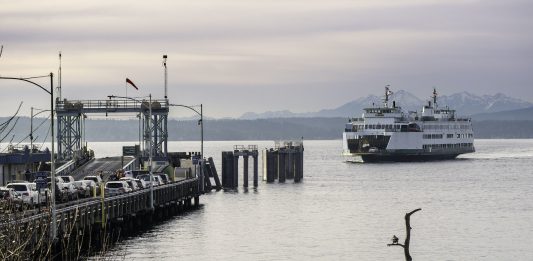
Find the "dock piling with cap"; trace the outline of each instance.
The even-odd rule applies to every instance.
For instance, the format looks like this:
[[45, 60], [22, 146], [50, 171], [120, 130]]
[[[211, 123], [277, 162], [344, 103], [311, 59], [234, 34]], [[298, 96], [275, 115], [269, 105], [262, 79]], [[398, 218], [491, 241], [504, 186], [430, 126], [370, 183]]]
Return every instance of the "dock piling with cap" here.
[[263, 160], [267, 161], [262, 163], [264, 164], [263, 172], [264, 170], [263, 176], [267, 183], [272, 183], [277, 179], [279, 183], [284, 183], [288, 179], [292, 179], [296, 182], [300, 182], [303, 178], [303, 153], [304, 149], [302, 141], [281, 141], [275, 143], [275, 148], [267, 149], [263, 151]]

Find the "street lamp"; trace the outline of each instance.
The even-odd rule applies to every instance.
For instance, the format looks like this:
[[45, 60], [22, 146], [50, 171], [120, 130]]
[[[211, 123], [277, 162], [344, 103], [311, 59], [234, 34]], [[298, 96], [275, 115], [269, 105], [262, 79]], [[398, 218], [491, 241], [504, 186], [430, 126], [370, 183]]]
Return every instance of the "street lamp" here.
[[[29, 134], [30, 140], [30, 151], [29, 156], [30, 154], [30, 159], [31, 161], [33, 150], [33, 139], [34, 141], [33, 132], [33, 118], [38, 115], [42, 113], [50, 111], [50, 110], [39, 109], [32, 107], [31, 108], [30, 127], [30, 136]], [[38, 111], [35, 115], [34, 113], [34, 109], [38, 110]], [[32, 172], [33, 170], [33, 163], [32, 165]], [[37, 128], [39, 128], [38, 126]]]
[[[51, 155], [51, 199], [52, 197], [51, 204], [52, 219], [51, 232], [51, 236], [54, 240], [56, 238], [57, 230], [56, 203], [55, 205], [55, 188], [56, 184], [55, 175], [55, 153], [54, 144], [55, 140], [54, 135], [54, 103], [53, 80], [53, 72], [48, 75], [24, 78], [18, 77], [4, 77], [0, 76], [0, 79], [17, 80], [27, 82], [34, 85], [38, 87], [50, 95], [50, 101], [51, 123], [51, 148], [52, 146]], [[50, 77], [50, 92], [42, 86], [30, 80], [31, 79], [40, 78], [44, 78], [46, 77]]]
[[204, 168], [203, 170], [204, 164], [204, 147], [203, 142], [204, 144], [203, 115], [203, 104], [200, 104], [200, 110], [199, 112], [191, 106], [175, 104], [169, 104], [169, 106], [180, 107], [188, 108], [196, 113], [200, 116], [199, 124], [201, 125], [201, 158], [200, 173], [201, 175], [199, 187], [200, 190], [203, 194], [204, 188], [204, 178], [205, 180], [204, 173]]
[[167, 106], [182, 107], [187, 108], [193, 111], [199, 115], [200, 116], [199, 125], [201, 125], [201, 157], [203, 160], [204, 154], [204, 144], [203, 146], [204, 141], [203, 116], [203, 104], [201, 104], [199, 105], [200, 109], [200, 111], [197, 110], [193, 108], [193, 106], [182, 105], [176, 104], [170, 104]]
[[[151, 124], [152, 114], [152, 105], [151, 94], [149, 94], [149, 116], [148, 125], [150, 129], [149, 134], [150, 143], [149, 144], [149, 164], [150, 186], [150, 209], [154, 209], [153, 191], [153, 187], [152, 158], [152, 152], [153, 148]], [[142, 101], [139, 100], [134, 98], [124, 96], [108, 95], [109, 99], [115, 98], [119, 98], [128, 99], [133, 101], [138, 102], [141, 104], [141, 110], [142, 108]]]

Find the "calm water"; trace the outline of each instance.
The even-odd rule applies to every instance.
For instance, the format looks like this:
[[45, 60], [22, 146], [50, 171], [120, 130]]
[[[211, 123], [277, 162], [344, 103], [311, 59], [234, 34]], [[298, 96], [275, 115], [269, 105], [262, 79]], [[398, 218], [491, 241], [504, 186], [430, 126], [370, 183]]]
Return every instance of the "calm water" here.
[[[403, 241], [405, 235], [404, 214], [420, 206], [421, 211], [412, 216], [412, 239], [411, 252], [415, 260], [533, 260], [533, 140], [479, 140], [474, 143], [478, 152], [461, 156], [458, 160], [423, 163], [350, 164], [341, 162], [341, 140], [327, 141], [305, 141], [304, 183], [267, 184], [261, 182], [257, 190], [240, 188], [238, 192], [213, 192], [201, 197], [202, 207], [198, 210], [173, 218], [136, 237], [124, 240], [113, 249], [114, 253], [129, 259], [188, 260], [404, 260], [401, 247], [386, 247], [394, 233]], [[214, 157], [220, 173], [220, 156], [222, 150], [231, 150], [234, 144], [257, 144], [260, 148], [273, 147], [273, 142], [206, 142], [206, 155]], [[98, 157], [120, 154], [120, 143], [92, 143]], [[174, 142], [169, 145], [171, 151], [183, 151], [198, 150], [199, 144], [195, 142]]]

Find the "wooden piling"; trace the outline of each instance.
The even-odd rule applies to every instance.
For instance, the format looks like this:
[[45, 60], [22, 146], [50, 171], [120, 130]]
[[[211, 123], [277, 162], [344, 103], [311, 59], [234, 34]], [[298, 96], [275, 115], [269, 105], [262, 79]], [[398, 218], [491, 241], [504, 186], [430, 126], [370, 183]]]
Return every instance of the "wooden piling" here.
[[277, 156], [274, 151], [271, 149], [265, 151], [266, 157], [266, 181], [267, 183], [271, 183], [275, 181], [276, 177], [277, 170], [277, 166], [276, 162]]
[[286, 180], [286, 157], [287, 155], [284, 150], [280, 150], [278, 153], [278, 182], [280, 183], [284, 183]]
[[222, 186], [225, 188], [235, 188], [234, 185], [235, 168], [234, 165], [235, 165], [233, 152], [229, 151], [225, 151], [223, 152], [222, 153]]
[[249, 167], [248, 164], [249, 159], [248, 155], [244, 155], [246, 156], [243, 156], [243, 186], [247, 188], [248, 186], [248, 172]]
[[257, 153], [253, 155], [254, 164], [253, 167], [253, 185], [254, 187], [258, 187], [258, 155]]
[[239, 159], [239, 155], [235, 155], [235, 153], [233, 157], [234, 161], [233, 166], [234, 166], [233, 183], [232, 188], [237, 188], [239, 183], [238, 180], [239, 174], [238, 176], [239, 170], [239, 163], [238, 165]]

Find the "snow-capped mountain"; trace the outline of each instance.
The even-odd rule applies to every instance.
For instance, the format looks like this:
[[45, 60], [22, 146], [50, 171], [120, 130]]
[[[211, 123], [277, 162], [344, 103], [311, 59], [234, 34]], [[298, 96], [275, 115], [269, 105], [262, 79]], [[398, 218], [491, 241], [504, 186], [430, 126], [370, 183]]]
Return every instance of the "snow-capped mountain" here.
[[457, 110], [458, 113], [462, 115], [469, 115], [481, 113], [486, 113], [521, 109], [533, 106], [533, 104], [525, 101], [507, 96], [501, 93], [498, 93], [494, 95], [487, 95], [479, 96], [466, 92], [463, 92], [451, 95], [439, 97], [439, 105], [446, 105]]
[[[438, 97], [438, 106], [442, 108], [447, 106], [456, 110], [458, 115], [467, 116], [474, 114], [495, 112], [513, 110], [527, 108], [533, 106], [533, 103], [507, 96], [501, 93], [493, 95], [484, 95], [480, 96], [466, 92], [462, 92], [447, 96], [443, 95]], [[333, 109], [325, 109], [317, 112], [301, 113], [293, 113], [287, 110], [279, 111], [271, 111], [263, 113], [252, 113], [250, 112], [243, 114], [242, 119], [274, 118], [300, 117], [355, 117], [360, 116], [363, 108], [382, 105], [383, 101], [382, 98], [374, 95], [370, 95], [366, 97], [362, 97]], [[395, 101], [397, 106], [401, 106], [404, 111], [419, 111], [422, 107], [430, 99], [429, 95], [421, 99], [410, 93], [404, 90], [400, 90], [393, 93], [390, 98], [390, 102]]]

